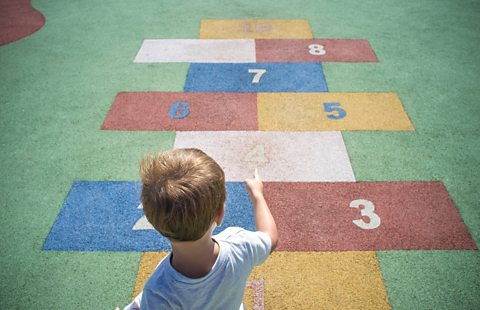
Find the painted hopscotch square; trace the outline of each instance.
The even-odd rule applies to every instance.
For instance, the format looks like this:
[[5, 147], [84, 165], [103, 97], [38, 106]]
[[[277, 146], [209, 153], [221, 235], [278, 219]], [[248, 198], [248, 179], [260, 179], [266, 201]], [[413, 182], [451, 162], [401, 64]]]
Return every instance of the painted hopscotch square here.
[[280, 19], [244, 19], [242, 20], [202, 20], [200, 27], [200, 38], [205, 39], [216, 39], [253, 38], [276, 39], [308, 39], [312, 38], [312, 32], [308, 20]]
[[375, 252], [274, 252], [265, 263], [254, 268], [249, 279], [263, 279], [265, 284], [264, 298], [265, 302], [265, 309], [390, 309], [388, 297], [383, 281], [381, 272]]
[[338, 181], [356, 181], [341, 133], [337, 132], [278, 132], [236, 131], [218, 131], [190, 132], [184, 131], [176, 133], [174, 148], [186, 148], [193, 147], [201, 149], [214, 158], [224, 170], [227, 181], [243, 181], [251, 176], [257, 166], [263, 181], [325, 181], [329, 182]]
[[328, 92], [327, 84], [321, 63], [302, 63], [244, 63], [240, 64], [230, 63], [217, 64], [203, 63], [192, 63], [189, 68], [187, 75], [184, 91], [189, 92]]
[[367, 40], [339, 39], [322, 39], [300, 40], [293, 39], [289, 40], [271, 40], [257, 39], [255, 42], [256, 56], [257, 62], [378, 62], [376, 55]]
[[393, 93], [330, 93], [259, 93], [257, 105], [258, 110], [259, 130], [274, 131], [299, 131], [336, 130], [340, 131], [351, 130], [381, 130], [412, 131], [414, 128], [397, 94]]
[[277, 224], [282, 241], [276, 249], [280, 251], [323, 251], [408, 250], [473, 250], [477, 247], [442, 182], [324, 182], [320, 183], [310, 182], [283, 183], [277, 182], [264, 182], [265, 197], [271, 206], [271, 210]]
[[258, 130], [257, 113], [257, 93], [196, 93], [174, 92], [122, 92], [117, 95], [102, 125], [102, 130], [198, 130]]
[[[255, 267], [249, 278], [251, 284], [261, 280], [261, 292], [246, 288], [244, 295], [244, 303], [248, 309], [260, 309], [263, 301], [265, 309], [331, 309], [335, 308], [348, 309], [386, 309], [390, 308], [380, 269], [374, 252], [339, 252], [335, 253], [301, 252], [273, 252], [264, 264]], [[134, 288], [133, 299], [139, 294], [147, 280], [158, 264], [168, 253], [144, 253], [141, 259]], [[259, 295], [264, 297], [260, 301]]]
[[229, 39], [221, 40], [182, 39], [181, 39], [161, 39], [157, 40], [144, 40], [142, 45], [134, 60], [135, 63], [158, 63], [181, 62], [205, 62], [222, 63], [226, 62], [231, 63], [247, 63], [256, 61], [255, 44], [254, 39], [237, 39], [233, 40]]
[[[124, 181], [120, 182], [102, 181], [81, 181], [74, 183], [50, 232], [43, 247], [44, 250], [72, 251], [169, 251], [170, 247], [168, 240], [152, 229], [133, 229], [136, 224], [144, 219], [143, 210], [138, 208], [140, 203], [139, 199], [141, 188], [141, 183]], [[242, 227], [249, 230], [255, 230], [252, 205], [244, 183], [226, 183], [227, 196], [225, 217], [221, 227], [217, 228], [214, 233], [218, 233], [231, 226]]]

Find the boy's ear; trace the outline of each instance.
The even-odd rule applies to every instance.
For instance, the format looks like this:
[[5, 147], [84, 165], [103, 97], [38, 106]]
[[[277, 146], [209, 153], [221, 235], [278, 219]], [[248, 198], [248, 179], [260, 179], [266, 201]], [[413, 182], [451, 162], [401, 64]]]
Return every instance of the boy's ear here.
[[221, 208], [219, 208], [215, 217], [215, 223], [218, 225], [216, 226], [220, 226], [223, 220], [225, 213], [225, 204], [223, 204]]

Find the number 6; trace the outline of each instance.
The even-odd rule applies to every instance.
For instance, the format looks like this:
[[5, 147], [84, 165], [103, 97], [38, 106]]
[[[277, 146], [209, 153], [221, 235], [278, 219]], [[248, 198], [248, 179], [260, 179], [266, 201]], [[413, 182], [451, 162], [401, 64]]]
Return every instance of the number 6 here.
[[374, 229], [380, 226], [381, 221], [380, 218], [374, 211], [375, 206], [371, 201], [362, 199], [358, 199], [351, 202], [350, 204], [350, 208], [359, 208], [360, 204], [364, 207], [361, 211], [361, 216], [367, 217], [371, 220], [367, 223], [361, 219], [353, 220], [352, 222], [359, 227], [363, 229]]
[[188, 108], [189, 105], [190, 107], [190, 103], [182, 101], [180, 102], [175, 102], [170, 108], [168, 113], [171, 118], [178, 119], [182, 119], [188, 116], [190, 112]]

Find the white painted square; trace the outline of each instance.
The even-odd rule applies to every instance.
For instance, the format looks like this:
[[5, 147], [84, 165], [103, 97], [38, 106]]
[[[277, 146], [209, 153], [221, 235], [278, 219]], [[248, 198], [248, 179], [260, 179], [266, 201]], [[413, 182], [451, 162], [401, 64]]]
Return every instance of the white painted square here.
[[160, 40], [145, 40], [135, 58], [134, 63], [153, 63], [176, 62], [185, 62], [222, 63], [226, 62], [231, 63], [245, 63], [256, 62], [256, 58], [255, 43], [254, 39], [162, 39]]
[[248, 131], [186, 131], [176, 133], [175, 148], [199, 148], [215, 159], [224, 170], [227, 181], [242, 181], [253, 176], [254, 168], [258, 167], [260, 175], [264, 181], [301, 182], [319, 182], [356, 181], [342, 136], [340, 132], [270, 132]]

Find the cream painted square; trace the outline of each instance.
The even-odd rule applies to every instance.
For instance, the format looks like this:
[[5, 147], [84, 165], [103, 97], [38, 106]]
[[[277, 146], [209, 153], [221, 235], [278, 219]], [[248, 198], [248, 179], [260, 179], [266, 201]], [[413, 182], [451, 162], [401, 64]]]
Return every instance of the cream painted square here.
[[231, 63], [245, 63], [256, 62], [255, 43], [253, 39], [220, 39], [216, 40], [202, 39], [162, 39], [160, 40], [145, 40], [135, 58], [134, 63], [153, 63], [176, 62], [195, 62], [218, 63], [228, 62]]
[[270, 132], [248, 131], [186, 131], [176, 133], [175, 148], [199, 148], [215, 159], [225, 171], [227, 181], [243, 181], [247, 178], [251, 178], [256, 167], [264, 181], [294, 181], [313, 182], [356, 181], [342, 136], [340, 132]]

